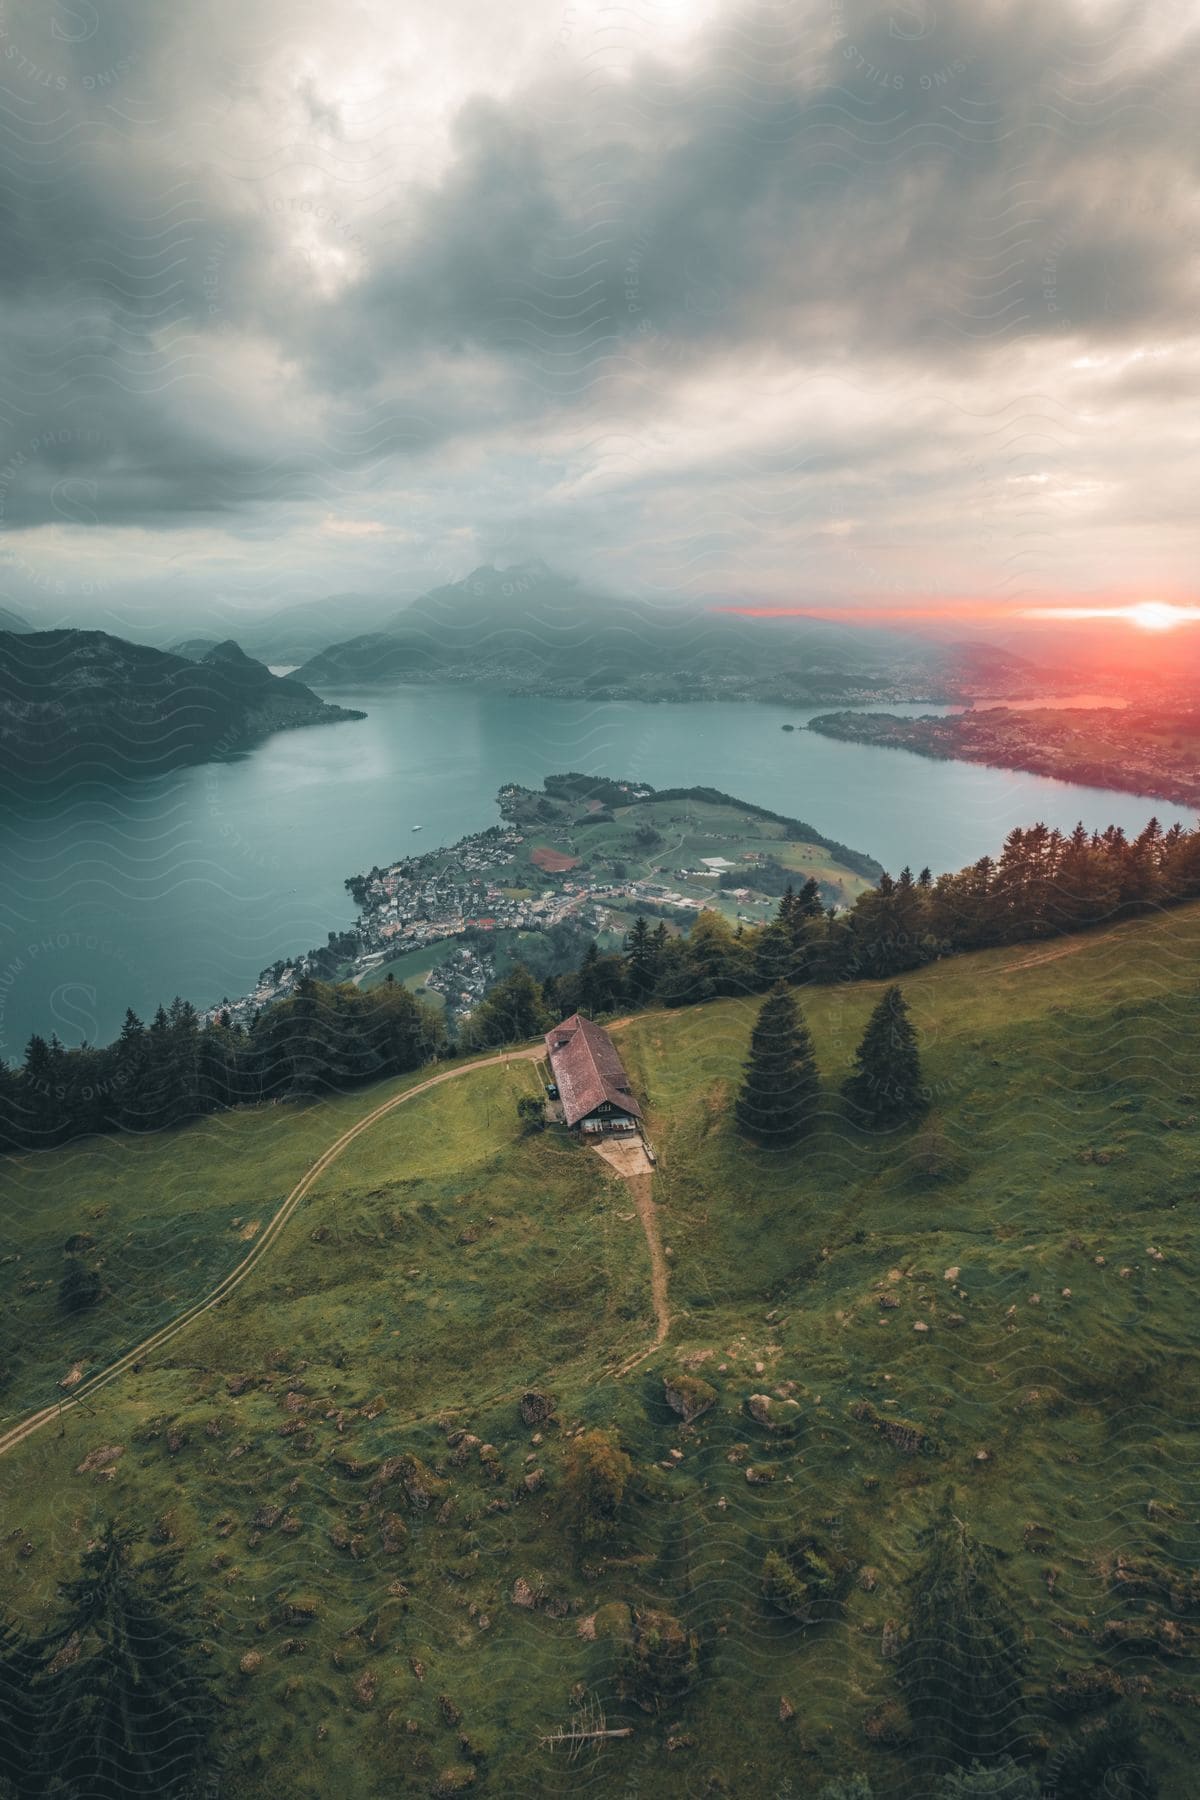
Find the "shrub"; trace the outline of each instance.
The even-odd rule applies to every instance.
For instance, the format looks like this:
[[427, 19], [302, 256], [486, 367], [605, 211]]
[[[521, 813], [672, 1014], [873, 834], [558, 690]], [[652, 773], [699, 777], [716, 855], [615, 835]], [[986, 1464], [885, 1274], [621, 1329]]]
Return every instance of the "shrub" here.
[[674, 1701], [690, 1687], [698, 1671], [698, 1645], [695, 1636], [672, 1614], [648, 1609], [635, 1612], [632, 1640], [626, 1652], [625, 1669], [632, 1696], [645, 1711], [657, 1712], [665, 1701]]
[[814, 1538], [800, 1536], [794, 1539], [781, 1551], [769, 1551], [762, 1564], [762, 1592], [768, 1604], [780, 1613], [805, 1623], [831, 1617], [838, 1607], [851, 1573], [850, 1561], [835, 1551], [829, 1551]]
[[65, 1311], [76, 1312], [90, 1308], [98, 1302], [102, 1293], [101, 1279], [97, 1271], [78, 1261], [72, 1260], [67, 1263], [59, 1288], [59, 1304]]
[[939, 1791], [940, 1800], [1038, 1800], [1042, 1785], [1034, 1774], [1006, 1757], [992, 1766], [973, 1761], [969, 1769], [953, 1771], [944, 1778]]
[[762, 1589], [765, 1598], [773, 1608], [789, 1617], [806, 1621], [811, 1613], [811, 1597], [808, 1583], [797, 1575], [786, 1558], [778, 1552], [772, 1551], [765, 1557], [762, 1568]]
[[1141, 1741], [1134, 1712], [1128, 1705], [1121, 1705], [1097, 1725], [1082, 1730], [1062, 1747], [1051, 1762], [1050, 1769], [1055, 1794], [1062, 1800], [1154, 1800], [1159, 1790]]
[[572, 1514], [572, 1527], [583, 1542], [590, 1542], [609, 1534], [615, 1527], [628, 1482], [633, 1472], [632, 1461], [620, 1447], [616, 1432], [592, 1428], [573, 1439], [567, 1453], [564, 1484]]
[[543, 1130], [546, 1125], [545, 1104], [541, 1096], [525, 1095], [518, 1100], [516, 1110], [526, 1132], [533, 1133]]

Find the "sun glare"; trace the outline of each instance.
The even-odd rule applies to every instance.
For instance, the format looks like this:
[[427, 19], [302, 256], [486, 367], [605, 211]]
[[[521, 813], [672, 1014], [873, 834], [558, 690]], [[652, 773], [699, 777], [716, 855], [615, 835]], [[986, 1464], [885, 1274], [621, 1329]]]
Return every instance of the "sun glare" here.
[[1123, 622], [1151, 632], [1163, 632], [1200, 621], [1200, 608], [1159, 601], [1146, 601], [1122, 606], [1092, 607], [1085, 606], [1034, 608], [1027, 612], [1026, 617], [1075, 623], [1096, 620]]
[[1145, 630], [1162, 631], [1171, 629], [1186, 620], [1187, 613], [1164, 602], [1142, 602], [1127, 609], [1127, 615], [1131, 622]]

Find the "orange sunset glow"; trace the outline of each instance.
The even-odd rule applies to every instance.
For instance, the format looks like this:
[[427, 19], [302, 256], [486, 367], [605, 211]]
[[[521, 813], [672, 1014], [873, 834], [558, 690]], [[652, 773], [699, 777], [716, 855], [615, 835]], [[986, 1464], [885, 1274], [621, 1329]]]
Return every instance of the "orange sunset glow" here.
[[980, 601], [962, 600], [934, 605], [858, 606], [851, 608], [824, 608], [757, 605], [725, 605], [712, 610], [748, 618], [821, 620], [846, 626], [866, 626], [953, 623], [958, 625], [989, 626], [1044, 622], [1060, 624], [1088, 623], [1125, 624], [1146, 632], [1165, 633], [1182, 626], [1200, 623], [1200, 606], [1155, 600], [1099, 605], [1014, 606]]
[[1131, 605], [1111, 607], [1056, 607], [1027, 610], [1024, 617], [1070, 623], [1097, 620], [1128, 623], [1146, 631], [1163, 632], [1200, 621], [1200, 608], [1183, 606], [1159, 601], [1143, 601]]

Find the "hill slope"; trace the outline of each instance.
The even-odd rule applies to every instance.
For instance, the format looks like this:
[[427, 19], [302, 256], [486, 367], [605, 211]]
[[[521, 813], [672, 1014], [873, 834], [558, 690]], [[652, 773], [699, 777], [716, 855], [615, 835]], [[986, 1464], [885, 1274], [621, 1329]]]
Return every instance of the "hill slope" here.
[[43, 778], [81, 767], [107, 775], [149, 772], [230, 752], [276, 730], [363, 716], [325, 703], [297, 680], [277, 678], [230, 641], [212, 647], [197, 661], [122, 640], [97, 631], [56, 630], [22, 635], [0, 631], [0, 767], [12, 778]]
[[[256, 1276], [166, 1352], [0, 1462], [0, 1504], [17, 1529], [0, 1552], [0, 1600], [36, 1618], [99, 1518], [114, 1512], [179, 1545], [228, 1704], [222, 1778], [238, 1795], [430, 1793], [451, 1765], [484, 1794], [554, 1794], [585, 1778], [601, 1793], [814, 1792], [832, 1775], [863, 1768], [880, 1797], [916, 1792], [881, 1709], [896, 1698], [888, 1624], [904, 1620], [921, 1531], [947, 1487], [978, 1534], [1001, 1551], [1001, 1580], [1029, 1629], [1029, 1705], [1049, 1751], [1124, 1686], [1138, 1702], [1167, 1800], [1187, 1794], [1200, 1738], [1195, 1709], [1197, 1455], [1195, 1335], [1199, 906], [1100, 935], [952, 960], [905, 979], [936, 1107], [925, 1127], [872, 1138], [848, 1126], [835, 1092], [879, 987], [864, 983], [804, 995], [829, 1102], [814, 1138], [786, 1155], [762, 1155], [731, 1136], [727, 1112], [755, 1008], [735, 1002], [637, 1017], [618, 1034], [661, 1159], [654, 1186], [671, 1275], [669, 1343], [618, 1375], [654, 1341], [648, 1258], [631, 1197], [584, 1149], [518, 1132], [514, 1100], [534, 1086], [530, 1065], [498, 1063], [404, 1105], [330, 1168]], [[105, 1142], [18, 1161], [8, 1173], [13, 1337], [31, 1349], [14, 1377], [22, 1406], [75, 1362], [103, 1361], [107, 1311], [154, 1269], [179, 1298], [212, 1277], [214, 1225], [231, 1262], [327, 1138], [378, 1101], [378, 1092], [310, 1108], [235, 1115], [150, 1143]], [[616, 1430], [636, 1469], [612, 1540], [581, 1548], [566, 1529], [565, 1460], [578, 1424]], [[627, 1607], [671, 1616], [696, 1637], [699, 1670], [648, 1713], [637, 1703]], [[762, 1560], [801, 1538], [845, 1579], [838, 1604], [805, 1625], [764, 1602]], [[574, 1773], [537, 1736], [568, 1720], [577, 1680], [632, 1734]], [[68, 1228], [91, 1235], [111, 1297], [64, 1328], [53, 1293]], [[686, 1426], [665, 1398], [687, 1372], [714, 1387], [715, 1405]], [[554, 1396], [552, 1418], [525, 1423], [519, 1401], [528, 1388]]]

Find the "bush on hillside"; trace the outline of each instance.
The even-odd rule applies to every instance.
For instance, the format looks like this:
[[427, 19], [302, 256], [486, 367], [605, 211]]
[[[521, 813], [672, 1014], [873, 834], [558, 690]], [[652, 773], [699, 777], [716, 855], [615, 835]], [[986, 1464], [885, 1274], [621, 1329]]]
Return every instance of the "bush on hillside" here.
[[633, 1473], [633, 1462], [621, 1448], [616, 1433], [610, 1430], [594, 1429], [583, 1432], [571, 1441], [567, 1454], [564, 1484], [570, 1510], [572, 1528], [584, 1543], [609, 1535], [615, 1528], [628, 1483]]
[[102, 1287], [100, 1275], [96, 1270], [77, 1260], [68, 1260], [59, 1287], [59, 1304], [66, 1312], [80, 1312], [93, 1306], [101, 1299]]

